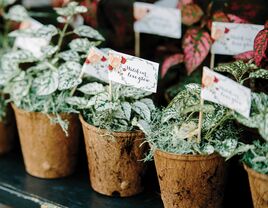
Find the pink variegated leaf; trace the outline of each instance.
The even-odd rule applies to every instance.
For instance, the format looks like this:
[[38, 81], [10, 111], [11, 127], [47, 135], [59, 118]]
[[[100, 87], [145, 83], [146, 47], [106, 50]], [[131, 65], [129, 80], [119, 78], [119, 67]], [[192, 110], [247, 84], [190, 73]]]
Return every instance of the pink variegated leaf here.
[[161, 72], [161, 77], [163, 78], [171, 67], [184, 62], [184, 55], [179, 53], [177, 54], [175, 54], [170, 56], [165, 59], [162, 65]]
[[238, 60], [248, 61], [254, 58], [254, 51], [246, 51], [248, 52], [244, 52], [234, 56], [235, 59]]
[[184, 37], [182, 41], [182, 45], [184, 53], [184, 60], [187, 72], [188, 75], [192, 73], [204, 60], [207, 56], [210, 50], [210, 48], [212, 44], [212, 40], [209, 33], [199, 28], [191, 28], [186, 31], [186, 32]]
[[232, 14], [227, 14], [227, 16], [230, 21], [230, 22], [235, 23], [249, 23], [247, 20], [240, 17], [236, 15]]
[[207, 21], [207, 26], [209, 30], [211, 30], [212, 24], [212, 22], [229, 22], [229, 20], [227, 16], [224, 12], [220, 11], [216, 11], [212, 16], [212, 18], [211, 19]]
[[256, 65], [260, 67], [266, 67], [268, 64], [268, 29], [266, 28], [262, 30], [261, 30], [257, 35], [254, 41], [254, 57]]
[[177, 6], [177, 8], [182, 9], [183, 6], [189, 4], [193, 3], [193, 0], [180, 0]]
[[191, 3], [189, 4], [187, 4], [182, 7], [182, 23], [188, 26], [194, 25], [193, 24], [198, 22], [204, 14], [202, 10], [197, 4]]

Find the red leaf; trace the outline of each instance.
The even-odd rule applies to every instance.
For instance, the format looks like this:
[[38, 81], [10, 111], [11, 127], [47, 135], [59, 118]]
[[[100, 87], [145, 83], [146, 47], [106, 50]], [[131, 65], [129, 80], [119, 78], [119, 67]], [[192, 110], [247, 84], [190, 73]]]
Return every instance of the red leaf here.
[[254, 58], [254, 51], [248, 51], [243, 53], [242, 53], [234, 56], [235, 59], [238, 60], [249, 61], [249, 60]]
[[177, 53], [179, 54], [175, 54], [170, 56], [166, 58], [165, 59], [162, 65], [161, 73], [161, 77], [163, 78], [171, 67], [183, 62], [184, 60], [184, 56], [185, 55]]
[[121, 59], [121, 63], [124, 64], [125, 64], [127, 60], [125, 59], [127, 58], [122, 57]]
[[184, 53], [184, 60], [186, 67], [188, 75], [192, 73], [204, 60], [207, 56], [210, 50], [210, 48], [212, 44], [212, 40], [208, 32], [201, 30], [198, 28], [191, 28], [187, 30], [182, 42], [182, 45]]
[[204, 14], [202, 10], [197, 4], [191, 3], [192, 4], [187, 4], [182, 7], [182, 23], [188, 26], [193, 25], [193, 24], [198, 22]]
[[107, 59], [103, 56], [101, 60], [103, 62], [105, 62]]
[[183, 6], [188, 4], [193, 3], [193, 0], [180, 0], [177, 6], [177, 8], [182, 9]]
[[260, 67], [266, 67], [268, 63], [268, 29], [262, 29], [257, 35], [254, 41], [254, 57], [256, 65]]
[[228, 19], [229, 17], [230, 22], [235, 23], [250, 23], [248, 21], [233, 14], [227, 14]]

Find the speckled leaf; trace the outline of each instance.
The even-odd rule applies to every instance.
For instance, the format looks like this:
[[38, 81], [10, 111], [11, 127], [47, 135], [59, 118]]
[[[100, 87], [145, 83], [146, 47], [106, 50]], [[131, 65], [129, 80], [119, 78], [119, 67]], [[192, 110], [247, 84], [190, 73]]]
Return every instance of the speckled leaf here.
[[260, 69], [254, 72], [250, 73], [249, 77], [252, 78], [257, 78], [268, 79], [268, 70], [262, 69]]
[[95, 82], [91, 83], [89, 83], [80, 87], [79, 89], [78, 87], [78, 91], [82, 92], [87, 95], [94, 95], [104, 92], [105, 90], [104, 86], [102, 84]]
[[268, 29], [262, 29], [257, 35], [254, 41], [254, 49], [255, 53], [254, 57], [256, 65], [260, 67], [264, 67], [267, 66], [268, 62]]
[[95, 46], [97, 46], [102, 42], [98, 41], [94, 42], [87, 40], [89, 39], [83, 38], [79, 38], [72, 40], [69, 45], [70, 49], [77, 52], [88, 53], [88, 52], [90, 48], [90, 47]]
[[161, 77], [163, 78], [171, 67], [184, 62], [184, 55], [179, 53], [177, 54], [175, 54], [170, 56], [166, 58], [165, 59], [162, 65], [161, 72]]
[[59, 84], [58, 89], [61, 90], [65, 90], [70, 89], [79, 85], [82, 81], [80, 77], [82, 67], [79, 63], [75, 62], [67, 62], [65, 63], [59, 67]]
[[14, 5], [16, 6], [11, 7], [8, 12], [6, 16], [5, 14], [5, 18], [13, 21], [20, 22], [24, 21], [25, 20], [28, 18], [29, 18], [29, 16], [26, 10], [23, 6], [19, 5]]
[[76, 51], [70, 50], [69, 50], [59, 53], [59, 57], [65, 61], [69, 61], [80, 62], [80, 56]]
[[132, 104], [132, 108], [134, 112], [135, 111], [141, 118], [146, 120], [149, 121], [151, 120], [151, 115], [150, 110], [147, 105], [139, 101], [136, 101], [136, 102]]
[[81, 26], [80, 26], [76, 28], [75, 27], [74, 33], [82, 37], [85, 37], [101, 41], [104, 41], [105, 40], [103, 36], [96, 30], [89, 26], [83, 25]]
[[204, 60], [207, 56], [210, 50], [211, 44], [212, 46], [212, 41], [210, 36], [209, 33], [205, 31], [198, 28], [192, 28], [188, 29], [183, 39], [182, 48], [183, 46], [184, 56], [184, 60], [186, 67], [188, 75], [192, 73]]

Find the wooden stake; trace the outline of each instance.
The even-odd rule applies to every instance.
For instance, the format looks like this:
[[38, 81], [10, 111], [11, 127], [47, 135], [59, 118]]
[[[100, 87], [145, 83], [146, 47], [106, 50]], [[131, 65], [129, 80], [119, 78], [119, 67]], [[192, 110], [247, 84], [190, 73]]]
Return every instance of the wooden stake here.
[[140, 57], [140, 33], [139, 32], [135, 32], [135, 56]]
[[[77, 86], [75, 86], [71, 91], [70, 96], [73, 96], [77, 88]], [[82, 79], [84, 75], [84, 72], [83, 69], [79, 76], [79, 79]]]
[[[200, 143], [201, 141], [202, 134], [201, 136], [202, 128], [203, 115], [204, 99], [201, 98], [200, 103], [200, 107], [201, 109], [199, 113], [199, 118], [198, 129], [198, 133], [197, 142]], [[210, 65], [210, 69], [213, 70], [215, 62], [215, 54], [211, 53]]]

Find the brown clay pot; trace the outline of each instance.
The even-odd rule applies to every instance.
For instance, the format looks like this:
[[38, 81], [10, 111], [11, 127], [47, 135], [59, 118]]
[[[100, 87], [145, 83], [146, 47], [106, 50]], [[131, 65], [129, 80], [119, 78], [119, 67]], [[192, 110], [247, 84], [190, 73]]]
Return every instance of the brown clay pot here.
[[15, 139], [17, 134], [16, 129], [16, 124], [15, 120], [14, 115], [11, 108], [9, 106], [7, 110], [7, 115], [6, 119], [2, 122], [0, 122], [0, 155], [7, 153], [12, 149], [14, 142]]
[[248, 174], [249, 181], [252, 198], [253, 202], [254, 208], [268, 208], [268, 175], [262, 174], [257, 172], [244, 164], [244, 167]]
[[145, 171], [145, 163], [139, 160], [143, 159], [146, 149], [145, 145], [140, 146], [144, 141], [144, 135], [141, 131], [117, 133], [113, 132], [109, 132], [106, 130], [97, 128], [89, 124], [80, 116], [80, 119], [82, 123], [87, 153], [91, 185], [95, 191], [104, 195], [126, 197], [135, 195], [143, 191], [142, 179]]
[[194, 155], [182, 155], [169, 153], [158, 150], [156, 150], [154, 156], [155, 163], [161, 192], [161, 196], [165, 208], [218, 208], [222, 207], [225, 183], [226, 171], [225, 162], [223, 158], [218, 155], [214, 154], [208, 156]]
[[76, 164], [78, 152], [80, 129], [80, 125], [77, 114], [61, 114], [61, 117], [69, 122], [68, 138], [58, 124], [51, 124], [50, 120], [47, 115], [37, 112], [28, 112], [17, 108], [16, 106], [12, 105], [15, 112], [19, 136], [26, 170], [30, 175], [41, 178], [50, 179], [59, 178], [68, 176], [74, 172]]

